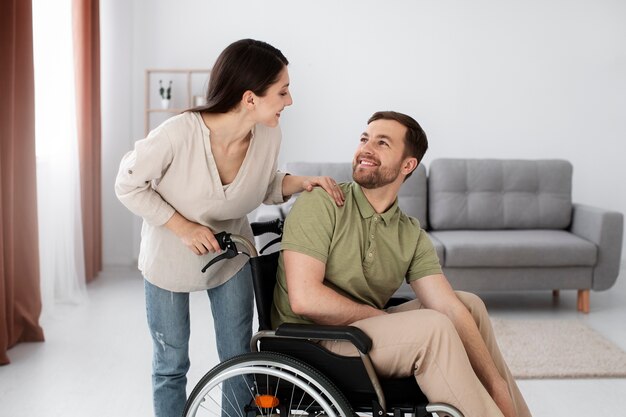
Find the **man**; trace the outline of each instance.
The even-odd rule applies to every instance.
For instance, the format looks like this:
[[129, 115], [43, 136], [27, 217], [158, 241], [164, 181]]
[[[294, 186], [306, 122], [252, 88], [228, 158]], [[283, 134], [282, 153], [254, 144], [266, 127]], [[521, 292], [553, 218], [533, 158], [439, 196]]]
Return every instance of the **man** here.
[[[442, 271], [432, 244], [416, 219], [407, 216], [398, 209], [397, 195], [401, 185], [418, 165], [428, 146], [426, 136], [417, 122], [409, 116], [394, 112], [377, 112], [369, 120], [353, 160], [353, 182], [339, 185], [345, 196], [345, 206], [337, 207], [326, 193], [315, 190], [299, 197], [286, 220], [272, 313], [273, 326], [288, 322], [357, 326], [373, 340], [370, 356], [378, 373], [386, 377], [405, 377], [413, 374], [429, 401], [450, 403], [468, 417], [527, 417], [530, 413], [498, 349], [484, 304], [476, 295], [453, 291]], [[409, 282], [417, 298], [400, 306], [384, 309], [384, 305], [401, 284], [404, 278]], [[357, 355], [355, 348], [346, 341], [321, 342], [330, 350], [341, 355]]]

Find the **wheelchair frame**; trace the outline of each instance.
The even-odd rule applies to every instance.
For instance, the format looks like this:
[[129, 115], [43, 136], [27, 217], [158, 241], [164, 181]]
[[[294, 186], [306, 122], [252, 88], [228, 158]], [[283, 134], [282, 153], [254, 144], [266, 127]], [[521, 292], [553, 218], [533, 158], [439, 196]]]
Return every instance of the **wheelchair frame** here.
[[[277, 398], [278, 394], [256, 394], [249, 388], [253, 385], [257, 390], [260, 385], [256, 379], [259, 374], [270, 378], [283, 378], [303, 392], [302, 398], [311, 399], [318, 404], [310, 409], [317, 414], [324, 414], [334, 417], [354, 415], [353, 405], [343, 397], [351, 393], [342, 392], [331, 379], [331, 372], [324, 372], [318, 368], [320, 359], [315, 366], [291, 354], [272, 349], [271, 345], [290, 343], [296, 341], [307, 350], [324, 351], [333, 356], [338, 357], [324, 349], [315, 342], [326, 340], [340, 340], [352, 343], [359, 352], [359, 358], [372, 391], [371, 408], [355, 407], [360, 412], [370, 412], [377, 417], [392, 413], [396, 417], [400, 417], [407, 412], [419, 417], [435, 413], [440, 417], [463, 417], [462, 413], [453, 406], [443, 403], [414, 404], [397, 406], [391, 403], [389, 411], [385, 392], [368, 353], [372, 345], [371, 339], [360, 329], [353, 326], [329, 326], [287, 323], [272, 331], [267, 300], [271, 302], [275, 277], [275, 266], [278, 253], [260, 256], [254, 244], [242, 236], [223, 232], [215, 235], [225, 252], [208, 263], [203, 272], [215, 262], [242, 254], [249, 256], [253, 274], [255, 298], [259, 322], [259, 331], [253, 335], [250, 344], [251, 352], [220, 363], [206, 374], [195, 387], [186, 403], [184, 416], [195, 416], [211, 390], [218, 384], [231, 377], [255, 378], [252, 384], [249, 379], [245, 381], [256, 405], [248, 405], [246, 412], [254, 411], [256, 416], [271, 417], [289, 417], [292, 413], [284, 407], [280, 408], [271, 397]], [[255, 236], [272, 232], [280, 236], [261, 249], [261, 253], [271, 245], [279, 242], [282, 234], [282, 221], [278, 219], [268, 222], [251, 224]], [[258, 260], [269, 259], [268, 263], [273, 263], [274, 278], [264, 280]], [[226, 398], [222, 387], [222, 417], [235, 417], [224, 411]], [[256, 401], [261, 397], [268, 402], [266, 407]], [[415, 397], [423, 396], [415, 383]], [[349, 357], [341, 357], [343, 361], [356, 359]], [[270, 344], [270, 349], [264, 349], [263, 344]], [[237, 409], [229, 400], [232, 410]]]

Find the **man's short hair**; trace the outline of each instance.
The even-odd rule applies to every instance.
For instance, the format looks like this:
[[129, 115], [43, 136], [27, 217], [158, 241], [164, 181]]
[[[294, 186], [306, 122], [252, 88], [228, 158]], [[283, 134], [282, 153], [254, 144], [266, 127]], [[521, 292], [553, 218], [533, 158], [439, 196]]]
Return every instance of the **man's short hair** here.
[[[424, 131], [416, 120], [405, 114], [393, 111], [378, 111], [371, 116], [367, 123], [369, 124], [374, 121], [382, 119], [383, 120], [393, 120], [398, 122], [407, 128], [407, 131], [405, 137], [405, 144], [404, 157], [415, 157], [419, 164], [428, 148], [428, 143], [426, 135]], [[412, 174], [408, 173], [407, 178]]]

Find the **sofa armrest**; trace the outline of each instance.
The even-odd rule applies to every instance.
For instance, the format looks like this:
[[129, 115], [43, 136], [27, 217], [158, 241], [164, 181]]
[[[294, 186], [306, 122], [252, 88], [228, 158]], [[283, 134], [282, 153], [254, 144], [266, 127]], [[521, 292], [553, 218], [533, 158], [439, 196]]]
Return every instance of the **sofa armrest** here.
[[592, 290], [605, 290], [611, 287], [615, 282], [619, 273], [621, 259], [623, 228], [623, 214], [618, 212], [603, 209], [574, 203], [570, 231], [576, 235], [593, 242], [598, 246], [597, 262], [593, 271], [593, 277]]

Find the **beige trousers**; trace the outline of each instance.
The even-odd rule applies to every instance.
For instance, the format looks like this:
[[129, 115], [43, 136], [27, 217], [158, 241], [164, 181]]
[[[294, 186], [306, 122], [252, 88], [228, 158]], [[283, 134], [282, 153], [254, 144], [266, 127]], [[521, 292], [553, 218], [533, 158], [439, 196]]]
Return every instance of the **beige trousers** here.
[[[357, 321], [351, 325], [361, 329], [372, 339], [373, 345], [369, 355], [378, 374], [383, 377], [406, 377], [414, 374], [418, 384], [430, 402], [442, 402], [452, 405], [461, 411], [465, 417], [503, 417], [501, 412], [479, 380], [473, 370], [464, 347], [451, 321], [444, 315], [433, 310], [423, 308], [419, 300], [413, 300], [387, 310], [390, 314]], [[500, 374], [507, 382], [518, 417], [529, 417], [531, 414], [499, 350], [487, 312], [482, 300], [473, 294], [462, 292], [455, 292], [471, 313]], [[324, 346], [335, 353], [346, 356], [358, 356], [356, 349], [349, 342], [331, 341], [322, 342]]]

